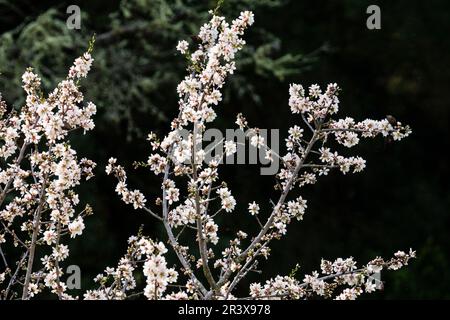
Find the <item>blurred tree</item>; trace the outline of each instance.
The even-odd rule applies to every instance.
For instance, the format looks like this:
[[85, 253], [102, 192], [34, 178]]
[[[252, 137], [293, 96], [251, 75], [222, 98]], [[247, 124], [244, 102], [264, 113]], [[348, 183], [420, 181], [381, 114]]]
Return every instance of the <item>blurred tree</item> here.
[[[84, 85], [90, 88], [88, 97], [96, 103], [104, 120], [97, 119], [98, 130], [110, 130], [114, 127], [117, 133], [126, 133], [129, 141], [135, 135], [148, 134], [148, 121], [167, 120], [166, 115], [177, 107], [176, 95], [167, 93], [173, 91], [184, 73], [185, 63], [176, 53], [175, 47], [179, 39], [189, 39], [190, 35], [198, 33], [199, 27], [208, 19], [208, 10], [215, 7], [215, 1], [147, 0], [122, 0], [99, 17], [90, 7], [80, 3], [82, 14], [82, 27], [79, 31], [67, 29], [64, 3], [60, 2], [57, 6], [46, 9], [33, 20], [22, 23], [0, 36], [0, 69], [3, 74], [0, 83], [6, 100], [14, 103], [16, 107], [23, 103], [23, 95], [19, 85], [22, 72], [27, 66], [34, 66], [43, 79], [43, 88], [48, 89], [64, 76], [65, 69], [73, 57], [83, 50], [92, 34], [97, 33], [95, 56], [95, 73]], [[305, 57], [300, 54], [280, 54], [281, 40], [265, 29], [256, 26], [252, 32], [251, 40], [239, 60], [238, 73], [231, 81], [224, 99], [226, 104], [231, 94], [259, 103], [261, 99], [252, 83], [245, 81], [245, 73], [252, 73], [264, 78], [282, 80], [287, 76], [300, 73], [300, 66], [310, 63], [313, 57]], [[281, 0], [245, 1], [229, 0], [220, 9], [225, 15], [232, 16], [251, 6], [254, 11], [282, 6], [287, 1]], [[29, 1], [22, 0], [13, 6], [0, 1], [0, 8], [11, 10], [27, 5]]]

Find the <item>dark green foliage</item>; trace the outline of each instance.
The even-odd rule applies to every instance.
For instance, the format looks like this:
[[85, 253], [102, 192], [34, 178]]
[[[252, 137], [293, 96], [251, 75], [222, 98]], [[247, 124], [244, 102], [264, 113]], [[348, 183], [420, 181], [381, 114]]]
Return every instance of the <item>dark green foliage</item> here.
[[[65, 23], [68, 16], [62, 3], [56, 8], [42, 9], [42, 13], [34, 19], [0, 35], [0, 69], [3, 75], [0, 79], [0, 85], [5, 95], [5, 99], [14, 103], [17, 108], [23, 101], [23, 94], [20, 85], [20, 75], [27, 66], [34, 66], [43, 79], [43, 87], [48, 90], [63, 76], [74, 57], [83, 51], [89, 38], [96, 32], [95, 73], [83, 83], [89, 90], [89, 98], [97, 103], [104, 120], [98, 120], [98, 130], [110, 130], [112, 126], [122, 134], [126, 134], [129, 141], [137, 134], [140, 138], [149, 132], [148, 123], [158, 124], [169, 119], [172, 111], [177, 107], [176, 96], [171, 93], [184, 75], [185, 62], [176, 52], [175, 47], [179, 39], [189, 39], [190, 35], [197, 34], [201, 25], [208, 20], [208, 10], [215, 7], [215, 1], [147, 0], [132, 0], [113, 3], [100, 15], [87, 4], [79, 3], [82, 13], [82, 27], [80, 31], [69, 30]], [[310, 61], [297, 54], [279, 55], [281, 40], [263, 28], [256, 26], [239, 62], [239, 74], [231, 80], [225, 100], [232, 94], [259, 102], [260, 98], [253, 85], [245, 80], [244, 73], [253, 73], [267, 79], [283, 80], [286, 76], [299, 73], [299, 66]], [[227, 1], [219, 10], [227, 16], [234, 17], [244, 8], [252, 7], [255, 11], [266, 10], [281, 6], [283, 1]], [[107, 129], [102, 125], [103, 121], [108, 124]]]

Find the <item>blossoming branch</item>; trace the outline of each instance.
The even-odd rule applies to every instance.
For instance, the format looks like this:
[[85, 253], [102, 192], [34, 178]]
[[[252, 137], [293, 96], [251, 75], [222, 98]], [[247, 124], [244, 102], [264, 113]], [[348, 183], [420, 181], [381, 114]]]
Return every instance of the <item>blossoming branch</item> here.
[[[81, 235], [85, 227], [84, 218], [92, 213], [92, 209], [87, 205], [83, 208], [79, 207], [80, 200], [75, 188], [84, 180], [90, 179], [93, 175], [94, 162], [85, 158], [79, 159], [76, 151], [70, 145], [70, 133], [76, 130], [90, 131], [95, 127], [92, 117], [96, 112], [96, 106], [91, 102], [83, 104], [84, 97], [80, 90], [79, 81], [87, 76], [93, 61], [91, 54], [93, 41], [87, 53], [76, 59], [66, 78], [46, 97], [40, 88], [41, 80], [30, 67], [22, 76], [23, 88], [26, 93], [26, 104], [18, 110], [7, 111], [6, 103], [0, 99], [0, 157], [1, 161], [0, 176], [0, 265], [2, 264], [0, 271], [0, 299], [28, 299], [45, 290], [49, 290], [61, 299], [71, 299], [66, 290], [61, 263], [69, 256], [69, 250], [63, 239], [68, 236], [72, 238]], [[2, 251], [7, 246], [17, 250]]]
[[[217, 246], [220, 235], [220, 227], [216, 221], [218, 214], [237, 221], [243, 212], [232, 214], [238, 202], [225, 182], [219, 176], [221, 161], [219, 157], [204, 163], [206, 151], [201, 146], [201, 138], [207, 127], [217, 117], [216, 108], [222, 98], [221, 90], [228, 76], [234, 73], [236, 53], [246, 44], [243, 39], [244, 31], [255, 22], [253, 14], [247, 10], [229, 24], [223, 17], [213, 14], [211, 20], [201, 27], [198, 37], [199, 42], [194, 48], [186, 41], [180, 41], [176, 49], [188, 59], [187, 77], [178, 85], [179, 115], [171, 122], [171, 131], [161, 141], [153, 132], [147, 137], [154, 152], [149, 156], [146, 166], [161, 179], [161, 194], [149, 202], [143, 192], [129, 187], [125, 170], [114, 157], [110, 159], [106, 171], [118, 179], [116, 190], [124, 202], [151, 215], [164, 226], [169, 247], [178, 257], [178, 269], [169, 268], [164, 255], [168, 249], [164, 243], [155, 241], [141, 234], [129, 238], [129, 249], [116, 268], [108, 268], [95, 279], [99, 286], [97, 290], [90, 290], [84, 295], [84, 299], [123, 299], [141, 293], [149, 299], [302, 299], [314, 296], [339, 299], [354, 299], [364, 292], [370, 293], [381, 287], [373, 276], [382, 270], [396, 270], [406, 265], [416, 253], [399, 251], [389, 260], [378, 257], [359, 268], [352, 258], [321, 262], [321, 272], [314, 272], [299, 279], [295, 276], [278, 276], [265, 282], [252, 284], [246, 297], [235, 296], [235, 289], [249, 272], [258, 270], [258, 260], [270, 258], [270, 242], [283, 238], [289, 225], [293, 220], [302, 220], [308, 202], [297, 194], [306, 185], [316, 183], [319, 178], [333, 170], [338, 170], [344, 174], [360, 172], [365, 169], [365, 160], [358, 156], [345, 156], [330, 148], [330, 144], [333, 140], [347, 148], [355, 146], [365, 138], [380, 136], [397, 141], [407, 137], [411, 132], [410, 128], [390, 117], [380, 120], [367, 119], [359, 122], [351, 118], [336, 119], [339, 109], [339, 86], [330, 83], [323, 91], [317, 84], [306, 89], [298, 84], [291, 84], [289, 106], [299, 123], [289, 129], [286, 141], [287, 154], [275, 154], [267, 145], [258, 128], [250, 126], [242, 113], [237, 116], [236, 124], [249, 132], [250, 144], [265, 151], [267, 160], [282, 162], [282, 168], [276, 176], [275, 187], [280, 192], [277, 202], [259, 203], [248, 203], [248, 214], [254, 217], [261, 229], [254, 236], [238, 229], [226, 248], [220, 251]], [[138, 290], [135, 276], [140, 264], [147, 284], [142, 291]], [[236, 152], [236, 142], [225, 141], [224, 150], [227, 157]], [[197, 247], [193, 248], [182, 244], [181, 237], [190, 237], [195, 240]], [[188, 130], [188, 137], [181, 134], [181, 130]]]

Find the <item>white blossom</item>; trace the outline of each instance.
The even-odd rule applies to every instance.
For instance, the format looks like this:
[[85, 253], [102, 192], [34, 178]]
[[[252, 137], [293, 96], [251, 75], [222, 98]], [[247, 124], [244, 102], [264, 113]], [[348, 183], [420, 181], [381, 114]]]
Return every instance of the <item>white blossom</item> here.
[[188, 42], [184, 40], [178, 42], [177, 49], [180, 53], [185, 54], [186, 54], [187, 51], [189, 46]]

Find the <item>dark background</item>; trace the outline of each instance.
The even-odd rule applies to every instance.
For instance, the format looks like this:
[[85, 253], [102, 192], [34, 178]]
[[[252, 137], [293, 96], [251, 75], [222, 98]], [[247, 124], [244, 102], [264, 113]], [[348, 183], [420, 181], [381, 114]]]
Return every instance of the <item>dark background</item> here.
[[[337, 82], [341, 88], [341, 116], [349, 115], [359, 120], [370, 118], [379, 119], [390, 113], [413, 128], [413, 135], [397, 144], [387, 146], [383, 140], [366, 141], [353, 151], [367, 159], [367, 168], [363, 173], [347, 176], [335, 173], [304, 189], [301, 196], [309, 200], [304, 222], [291, 224], [286, 238], [273, 244], [272, 258], [262, 264], [264, 280], [276, 274], [287, 274], [299, 263], [303, 274], [319, 268], [320, 259], [352, 256], [362, 263], [377, 255], [388, 256], [398, 250], [417, 249], [418, 259], [401, 271], [382, 274], [386, 284], [384, 291], [364, 298], [450, 298], [450, 274], [448, 155], [448, 137], [450, 66], [449, 61], [450, 1], [379, 1], [345, 0], [340, 1], [226, 0], [221, 12], [231, 20], [242, 9], [254, 10], [256, 22], [246, 37], [248, 47], [238, 56], [238, 72], [227, 83], [225, 100], [219, 108], [219, 128], [232, 127], [236, 113], [243, 112], [251, 123], [262, 128], [280, 128], [281, 133], [300, 120], [291, 116], [287, 103], [289, 82], [305, 84]], [[0, 90], [10, 106], [20, 107], [25, 96], [20, 87], [20, 75], [31, 65], [42, 75], [45, 89], [50, 90], [64, 77], [73, 59], [84, 51], [92, 34], [97, 33], [94, 68], [83, 85], [86, 96], [97, 104], [96, 129], [85, 136], [74, 136], [73, 141], [80, 154], [97, 162], [96, 178], [80, 187], [81, 199], [93, 205], [95, 215], [86, 221], [87, 227], [82, 237], [71, 241], [70, 263], [79, 264], [82, 270], [84, 289], [92, 286], [92, 278], [107, 266], [113, 266], [126, 249], [126, 239], [144, 223], [146, 234], [165, 240], [161, 227], [148, 216], [122, 203], [114, 192], [114, 180], [103, 172], [108, 158], [114, 156], [129, 169], [130, 184], [144, 190], [148, 200], [161, 192], [159, 182], [145, 169], [132, 170], [133, 160], [145, 161], [151, 151], [145, 139], [147, 132], [167, 133], [170, 119], [176, 115], [176, 85], [184, 76], [184, 61], [175, 51], [176, 42], [198, 32], [202, 23], [207, 21], [207, 10], [215, 7], [214, 1], [134, 0], [62, 1], [0, 0]], [[268, 198], [272, 196], [273, 177], [260, 177], [257, 166], [224, 167], [223, 173], [238, 201], [237, 212], [223, 220], [221, 241], [229, 239], [238, 222], [252, 235], [255, 225], [246, 212], [247, 203], [256, 200], [264, 209], [269, 207]], [[66, 9], [69, 4], [79, 4], [83, 13], [81, 30], [68, 30], [65, 25]], [[372, 3], [381, 7], [382, 30], [368, 30], [366, 9]], [[245, 290], [253, 278], [242, 284], [241, 290]]]

